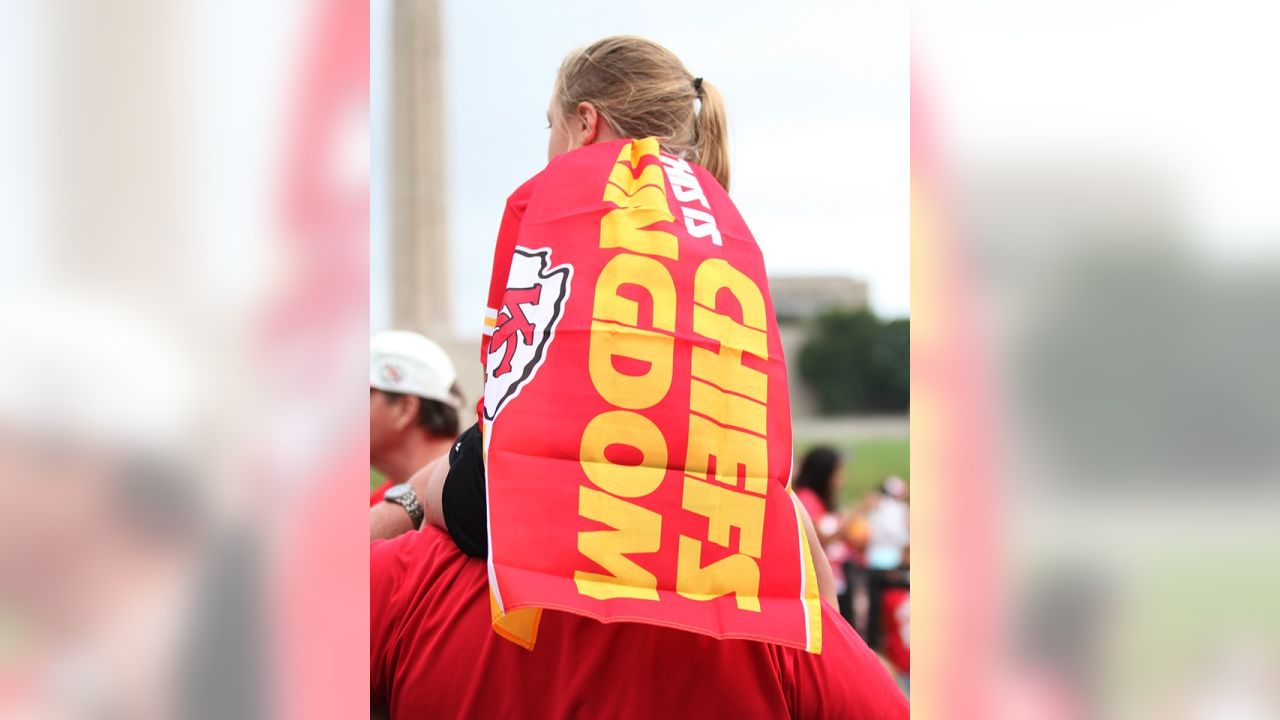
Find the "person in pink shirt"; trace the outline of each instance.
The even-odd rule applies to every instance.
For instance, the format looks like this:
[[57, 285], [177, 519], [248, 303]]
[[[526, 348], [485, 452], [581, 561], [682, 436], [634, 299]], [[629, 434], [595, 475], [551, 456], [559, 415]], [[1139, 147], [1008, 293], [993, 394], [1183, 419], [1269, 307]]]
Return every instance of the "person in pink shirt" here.
[[808, 513], [816, 530], [818, 538], [827, 554], [834, 577], [841, 613], [847, 618], [851, 616], [851, 599], [844, 570], [844, 563], [851, 558], [851, 550], [845, 539], [850, 519], [838, 512], [838, 499], [839, 489], [843, 482], [843, 460], [839, 452], [828, 446], [816, 446], [805, 455], [793, 480], [793, 489], [797, 497]]

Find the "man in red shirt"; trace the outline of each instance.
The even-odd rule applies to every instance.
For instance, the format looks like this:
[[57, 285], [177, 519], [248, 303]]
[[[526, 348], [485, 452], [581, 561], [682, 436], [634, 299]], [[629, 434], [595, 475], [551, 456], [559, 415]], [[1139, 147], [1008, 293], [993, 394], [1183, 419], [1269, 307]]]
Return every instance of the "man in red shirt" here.
[[392, 718], [575, 717], [646, 718], [662, 717], [821, 718], [908, 719], [909, 705], [879, 661], [829, 603], [823, 603], [823, 638], [821, 655], [759, 642], [717, 639], [680, 630], [635, 623], [606, 624], [564, 612], [544, 611], [532, 652], [498, 636], [492, 629], [485, 562], [462, 554], [445, 532], [429, 527], [371, 544], [371, 700], [374, 712], [388, 712]]
[[372, 492], [370, 507], [380, 504], [387, 490], [395, 484], [405, 482], [422, 467], [447, 453], [459, 431], [459, 410], [461, 403], [456, 384], [456, 371], [444, 350], [433, 341], [417, 333], [392, 330], [376, 334], [371, 341], [370, 396], [370, 464], [387, 479]]

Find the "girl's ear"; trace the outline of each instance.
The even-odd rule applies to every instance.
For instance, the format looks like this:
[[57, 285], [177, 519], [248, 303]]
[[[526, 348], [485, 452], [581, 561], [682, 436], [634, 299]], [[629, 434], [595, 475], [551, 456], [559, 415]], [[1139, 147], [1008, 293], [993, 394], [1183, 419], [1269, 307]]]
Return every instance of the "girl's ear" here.
[[592, 104], [584, 101], [578, 104], [576, 111], [578, 121], [580, 145], [584, 146], [594, 143], [599, 133], [599, 127], [600, 115]]

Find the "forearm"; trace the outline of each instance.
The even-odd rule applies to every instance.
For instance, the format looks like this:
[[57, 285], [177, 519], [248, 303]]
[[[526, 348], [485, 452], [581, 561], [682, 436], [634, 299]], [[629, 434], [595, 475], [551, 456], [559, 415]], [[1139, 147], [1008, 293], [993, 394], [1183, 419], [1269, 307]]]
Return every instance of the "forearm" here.
[[[443, 456], [424, 467], [412, 476], [408, 481], [424, 510], [424, 524], [430, 524], [445, 529], [441, 505], [442, 490], [448, 471], [448, 456]], [[370, 524], [371, 540], [388, 539], [413, 530], [413, 525], [406, 510], [398, 504], [387, 502], [376, 504], [370, 511]]]
[[370, 509], [370, 523], [371, 541], [390, 539], [413, 529], [408, 513], [401, 507], [392, 503], [382, 502]]

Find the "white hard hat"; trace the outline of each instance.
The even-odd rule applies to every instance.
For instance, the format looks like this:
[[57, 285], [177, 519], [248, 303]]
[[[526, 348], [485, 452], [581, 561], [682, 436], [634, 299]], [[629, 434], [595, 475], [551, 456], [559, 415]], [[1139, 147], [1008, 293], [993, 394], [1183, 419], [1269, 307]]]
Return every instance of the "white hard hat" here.
[[430, 400], [438, 401], [457, 407], [461, 401], [450, 391], [457, 380], [456, 370], [444, 350], [436, 343], [422, 335], [414, 332], [391, 330], [375, 334], [371, 340], [371, 363], [370, 386], [381, 391], [415, 395]]

